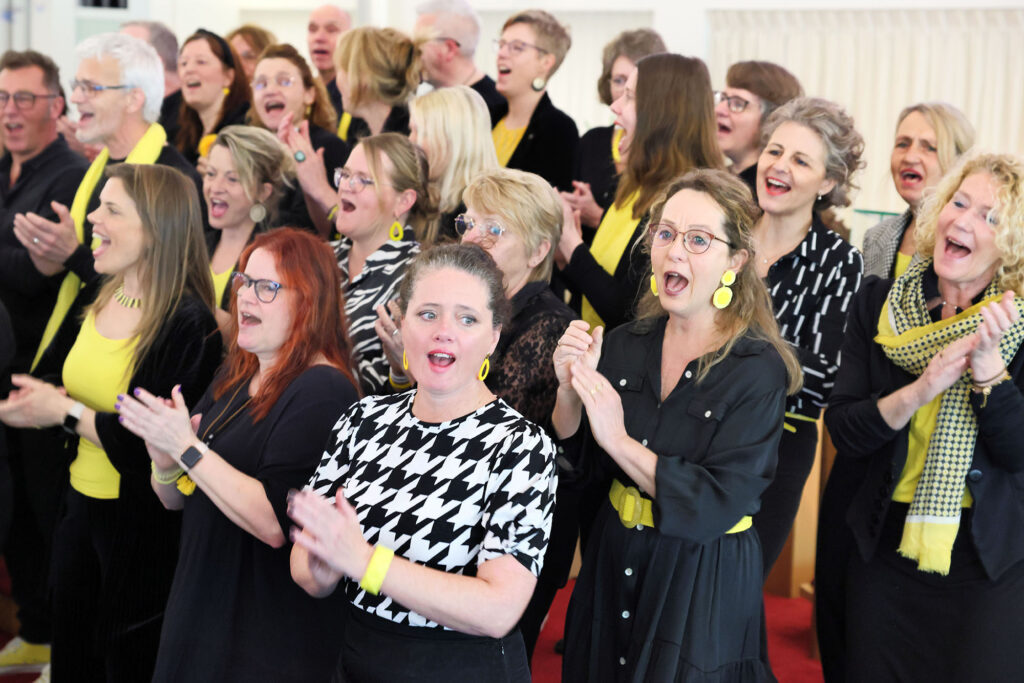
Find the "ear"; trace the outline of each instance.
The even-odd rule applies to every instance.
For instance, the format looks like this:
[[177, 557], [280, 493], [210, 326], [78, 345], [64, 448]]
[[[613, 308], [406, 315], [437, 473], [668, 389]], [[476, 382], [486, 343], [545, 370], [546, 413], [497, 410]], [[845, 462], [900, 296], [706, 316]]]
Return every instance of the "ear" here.
[[128, 91], [128, 99], [129, 103], [128, 107], [128, 111], [133, 112], [141, 112], [145, 105], [145, 93], [139, 88], [133, 88]]
[[258, 194], [258, 201], [262, 203], [269, 198], [273, 191], [273, 185], [270, 183], [263, 183], [260, 187]]
[[405, 214], [415, 205], [417, 198], [417, 194], [415, 190], [411, 189], [407, 189], [398, 195], [395, 205], [394, 210], [396, 218]]
[[550, 53], [546, 53], [541, 57], [540, 62], [544, 70], [544, 77], [548, 78], [555, 64], [555, 56]]
[[826, 195], [830, 192], [836, 187], [837, 183], [834, 179], [826, 178], [822, 183], [819, 189], [817, 194], [822, 196]]
[[496, 349], [496, 347], [500, 338], [501, 326], [492, 329], [492, 343], [489, 355], [493, 355]]
[[545, 240], [540, 243], [529, 257], [527, 263], [531, 269], [535, 268], [541, 263], [542, 263], [550, 251], [551, 247], [551, 243], [549, 240]]
[[224, 71], [225, 79], [224, 87], [229, 87], [233, 84], [235, 75], [235, 70], [227, 67]]
[[307, 106], [311, 106], [315, 102], [316, 96], [316, 92], [314, 88], [309, 88], [304, 91], [303, 99], [303, 103]]
[[730, 268], [736, 272], [740, 272], [749, 260], [749, 252], [745, 249], [738, 249], [730, 258]]
[[61, 113], [65, 107], [65, 99], [59, 95], [50, 100], [50, 104], [48, 116], [51, 120], [56, 121], [61, 117]]

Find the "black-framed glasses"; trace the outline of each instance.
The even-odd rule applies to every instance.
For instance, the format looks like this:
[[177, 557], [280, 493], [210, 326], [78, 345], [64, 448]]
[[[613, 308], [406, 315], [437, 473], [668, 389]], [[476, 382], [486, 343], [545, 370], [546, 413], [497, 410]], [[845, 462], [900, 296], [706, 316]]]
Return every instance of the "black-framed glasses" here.
[[527, 42], [518, 39], [509, 41], [502, 39], [494, 39], [493, 43], [496, 51], [500, 53], [503, 48], [508, 48], [509, 53], [515, 55], [523, 53], [526, 48], [532, 48], [543, 54], [547, 54], [548, 50]]
[[342, 167], [337, 167], [334, 172], [334, 183], [337, 188], [341, 189], [343, 184], [347, 184], [348, 188], [353, 194], [357, 194], [367, 187], [372, 187], [375, 183], [373, 179], [364, 175], [358, 174], [354, 174], [346, 168]]
[[19, 91], [12, 93], [0, 90], [0, 109], [6, 107], [8, 102], [13, 99], [16, 108], [20, 110], [27, 110], [32, 108], [38, 98], [45, 99], [52, 99], [60, 96], [56, 94], [38, 94], [26, 91]]
[[738, 96], [731, 96], [721, 90], [714, 93], [714, 100], [716, 105], [724, 101], [727, 102], [728, 110], [734, 113], [741, 113], [750, 105], [749, 101]]
[[693, 254], [701, 254], [707, 251], [715, 240], [722, 242], [728, 246], [733, 247], [732, 243], [720, 238], [708, 231], [696, 228], [680, 232], [670, 225], [663, 223], [657, 223], [650, 226], [649, 230], [652, 240], [652, 247], [665, 247], [674, 243], [678, 235], [682, 234], [684, 249]]
[[458, 234], [462, 236], [475, 228], [480, 236], [485, 239], [496, 240], [502, 236], [507, 230], [495, 222], [483, 223], [478, 223], [465, 214], [460, 214], [454, 219], [455, 228]]
[[275, 300], [278, 293], [284, 287], [281, 283], [267, 279], [254, 279], [241, 272], [236, 272], [232, 274], [232, 286], [236, 288], [236, 295], [246, 288], [252, 286], [258, 300], [264, 303], [269, 304]]
[[[285, 73], [279, 73], [273, 79], [281, 88], [287, 88], [298, 82], [300, 79]], [[263, 77], [252, 80], [251, 85], [253, 91], [262, 91], [269, 85], [270, 79]]]
[[106, 85], [98, 84], [88, 80], [82, 80], [76, 79], [71, 81], [70, 86], [70, 92], [74, 93], [77, 89], [81, 89], [85, 93], [87, 97], [91, 98], [106, 90], [117, 90], [130, 89], [136, 86], [127, 84], [111, 85]]

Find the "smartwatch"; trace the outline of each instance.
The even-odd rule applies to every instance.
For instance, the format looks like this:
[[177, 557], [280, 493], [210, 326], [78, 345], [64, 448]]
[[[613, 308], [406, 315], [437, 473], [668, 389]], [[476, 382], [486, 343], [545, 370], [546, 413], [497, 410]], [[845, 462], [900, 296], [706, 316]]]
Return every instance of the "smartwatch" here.
[[204, 455], [207, 448], [205, 444], [201, 444], [204, 450], [200, 450], [197, 446], [191, 446], [184, 451], [181, 456], [181, 464], [185, 467], [186, 471], [190, 470], [195, 467]]
[[63, 420], [62, 427], [67, 433], [73, 436], [77, 436], [76, 427], [84, 411], [85, 406], [82, 402], [76, 401], [70, 409]]

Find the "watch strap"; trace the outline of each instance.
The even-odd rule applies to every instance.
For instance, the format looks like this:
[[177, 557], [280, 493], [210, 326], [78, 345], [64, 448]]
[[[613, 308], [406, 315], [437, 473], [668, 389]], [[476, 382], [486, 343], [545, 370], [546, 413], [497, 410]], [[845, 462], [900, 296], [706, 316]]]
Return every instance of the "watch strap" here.
[[76, 401], [69, 410], [62, 423], [62, 428], [71, 435], [77, 436], [76, 428], [86, 406], [81, 401]]

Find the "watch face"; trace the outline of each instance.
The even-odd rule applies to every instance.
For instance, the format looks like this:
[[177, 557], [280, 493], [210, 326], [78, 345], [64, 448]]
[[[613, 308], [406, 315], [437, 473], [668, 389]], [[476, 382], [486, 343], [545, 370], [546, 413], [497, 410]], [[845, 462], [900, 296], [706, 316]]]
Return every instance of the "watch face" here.
[[191, 446], [182, 454], [181, 459], [183, 465], [188, 469], [194, 467], [203, 456], [201, 452], [193, 446]]

